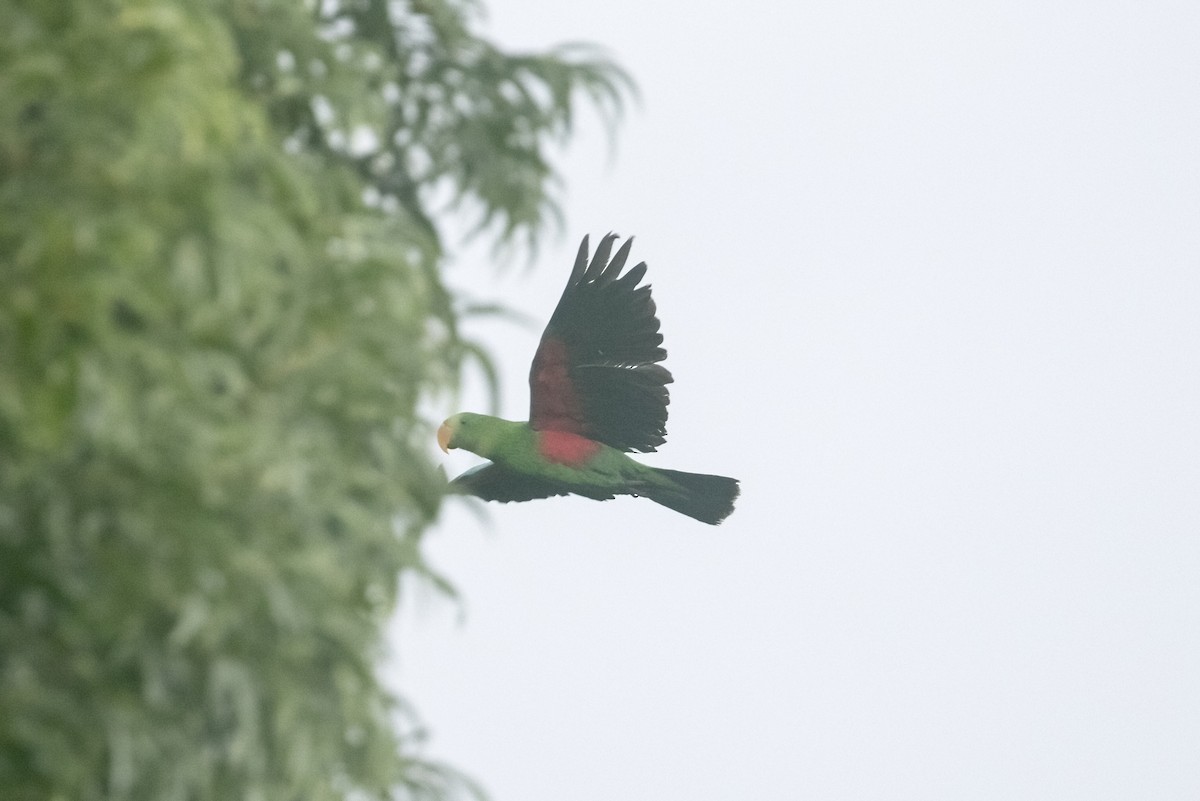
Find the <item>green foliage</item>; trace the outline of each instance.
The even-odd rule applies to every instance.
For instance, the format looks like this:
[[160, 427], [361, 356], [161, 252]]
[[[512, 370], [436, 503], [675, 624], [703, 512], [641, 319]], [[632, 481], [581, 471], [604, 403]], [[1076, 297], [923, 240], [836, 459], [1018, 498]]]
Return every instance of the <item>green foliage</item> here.
[[415, 412], [421, 395], [453, 385], [464, 361], [480, 351], [457, 336], [455, 306], [438, 277], [443, 251], [435, 204], [455, 199], [500, 241], [534, 237], [554, 214], [546, 143], [569, 134], [576, 89], [614, 116], [629, 82], [614, 66], [581, 50], [509, 56], [471, 32], [469, 9], [455, 0], [323, 2], [317, 8], [286, 0], [0, 2], [0, 797], [6, 799], [246, 799], [445, 798], [474, 789], [453, 771], [417, 757], [408, 708], [381, 688], [374, 673], [383, 623], [395, 603], [398, 576], [423, 574], [420, 534], [437, 513], [446, 482], [428, 455], [430, 428]]

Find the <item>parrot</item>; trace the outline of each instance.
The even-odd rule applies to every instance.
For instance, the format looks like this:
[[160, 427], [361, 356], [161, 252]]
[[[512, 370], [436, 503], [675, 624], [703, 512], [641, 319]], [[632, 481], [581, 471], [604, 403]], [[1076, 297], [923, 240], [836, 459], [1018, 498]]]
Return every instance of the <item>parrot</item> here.
[[467, 471], [450, 482], [450, 491], [491, 501], [514, 502], [571, 494], [602, 501], [621, 495], [641, 496], [702, 522], [716, 526], [731, 514], [740, 491], [739, 481], [729, 477], [669, 470], [646, 465], [628, 456], [628, 452], [652, 452], [665, 442], [671, 374], [661, 363], [667, 356], [650, 285], [639, 286], [648, 269], [644, 261], [623, 273], [634, 238], [629, 237], [609, 260], [618, 235], [603, 236], [589, 262], [589, 240], [585, 234], [566, 286], [538, 344], [529, 373], [530, 400], [529, 421], [517, 422], [469, 412], [454, 414], [439, 426], [436, 437], [441, 450], [464, 449], [490, 461]]

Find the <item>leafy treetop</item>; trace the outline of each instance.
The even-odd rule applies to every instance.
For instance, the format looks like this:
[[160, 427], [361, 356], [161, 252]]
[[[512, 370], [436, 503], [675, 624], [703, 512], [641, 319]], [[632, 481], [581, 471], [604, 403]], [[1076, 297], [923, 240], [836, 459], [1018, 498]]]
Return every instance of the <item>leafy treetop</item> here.
[[0, 5], [0, 495], [0, 797], [7, 799], [443, 799], [474, 788], [453, 770], [418, 757], [414, 716], [374, 676], [382, 623], [394, 605], [398, 574], [425, 573], [419, 537], [437, 511], [446, 483], [428, 455], [430, 430], [415, 411], [422, 394], [451, 385], [476, 346], [458, 337], [456, 308], [439, 275], [445, 251], [437, 202], [456, 200], [495, 241], [532, 240], [554, 217], [554, 176], [544, 148], [568, 135], [579, 89], [612, 121], [630, 87], [624, 74], [590, 49], [563, 48], [542, 54], [507, 54], [474, 31], [474, 8], [457, 0], [325, 0], [318, 5], [287, 0], [62, 0], [1, 0]]

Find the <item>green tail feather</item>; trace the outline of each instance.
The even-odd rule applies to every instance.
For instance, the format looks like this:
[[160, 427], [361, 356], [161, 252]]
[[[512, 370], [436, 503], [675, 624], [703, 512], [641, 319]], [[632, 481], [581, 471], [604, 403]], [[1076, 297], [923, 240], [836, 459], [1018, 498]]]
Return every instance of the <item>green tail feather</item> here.
[[736, 479], [721, 476], [691, 473], [651, 467], [656, 477], [667, 480], [647, 485], [638, 493], [671, 509], [708, 524], [717, 525], [732, 513], [740, 490]]

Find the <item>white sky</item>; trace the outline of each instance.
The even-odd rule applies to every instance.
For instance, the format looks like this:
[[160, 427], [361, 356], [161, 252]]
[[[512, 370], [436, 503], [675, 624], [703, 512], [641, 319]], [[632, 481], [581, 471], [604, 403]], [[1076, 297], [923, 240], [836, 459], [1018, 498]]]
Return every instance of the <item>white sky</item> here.
[[[738, 512], [714, 529], [642, 500], [560, 499], [488, 508], [489, 524], [455, 503], [428, 540], [430, 557], [462, 590], [466, 614], [426, 596], [411, 599], [397, 621], [398, 684], [432, 728], [431, 752], [475, 775], [498, 801], [742, 801], [746, 799], [1157, 799], [1200, 799], [1200, 6], [1193, 2], [842, 2], [712, 4], [585, 0], [562, 4], [492, 0], [488, 32], [511, 47], [539, 47], [581, 39], [605, 44], [639, 81], [644, 101], [622, 125], [615, 159], [591, 118], [565, 160], [567, 232], [544, 247], [533, 270], [498, 271], [475, 253], [455, 266], [452, 281], [529, 313], [538, 325], [476, 324], [505, 371], [504, 416], [525, 419], [527, 365], [583, 233], [637, 234], [633, 257], [648, 261], [674, 376], [668, 445], [646, 460], [663, 467], [734, 475], [744, 482]], [[477, 461], [457, 454], [446, 463], [453, 474]], [[478, 391], [462, 401], [484, 411]]]

